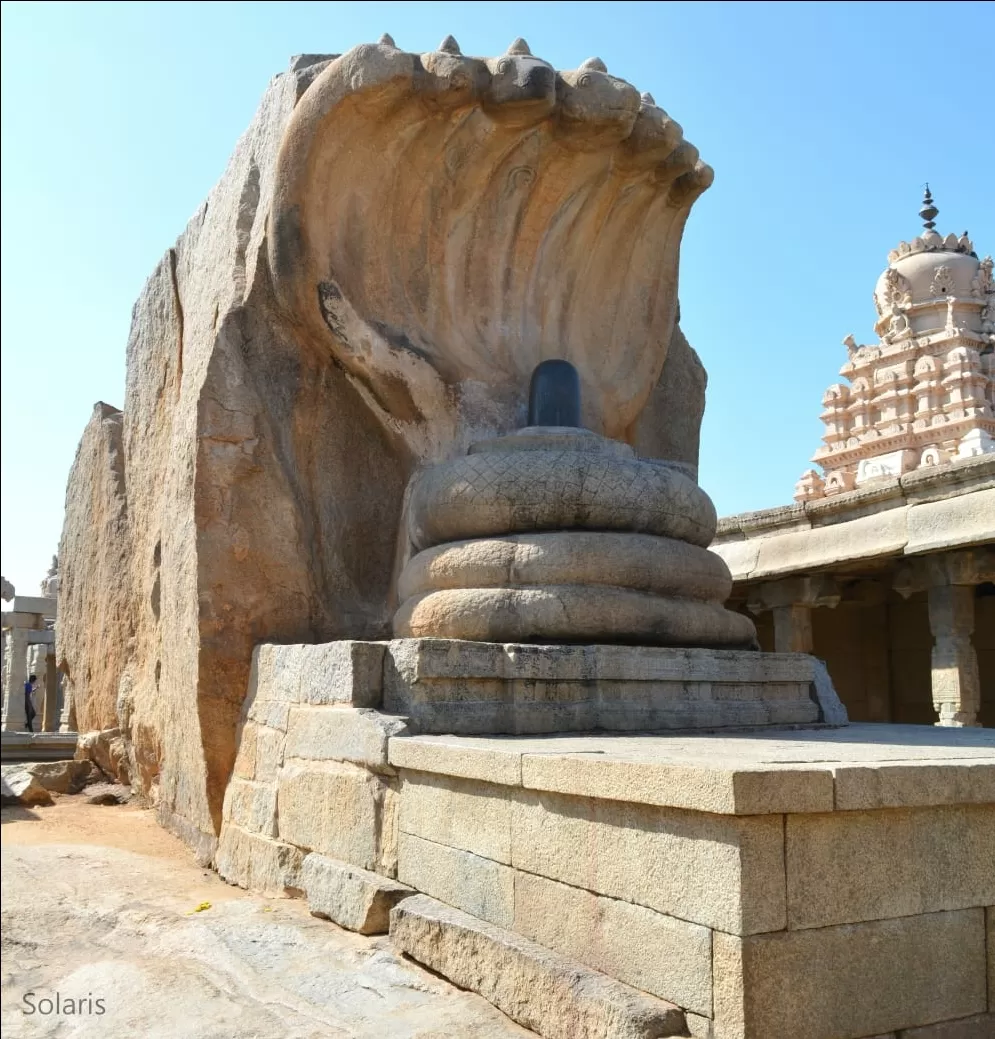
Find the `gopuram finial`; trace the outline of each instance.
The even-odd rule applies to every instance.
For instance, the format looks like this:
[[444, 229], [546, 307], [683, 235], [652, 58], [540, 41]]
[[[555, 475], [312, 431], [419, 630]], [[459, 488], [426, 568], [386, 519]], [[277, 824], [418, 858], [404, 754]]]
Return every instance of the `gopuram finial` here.
[[937, 208], [934, 204], [928, 183], [926, 183], [922, 207], [918, 213], [924, 222], [924, 227], [928, 230], [933, 230], [935, 227], [935, 219], [939, 212]]

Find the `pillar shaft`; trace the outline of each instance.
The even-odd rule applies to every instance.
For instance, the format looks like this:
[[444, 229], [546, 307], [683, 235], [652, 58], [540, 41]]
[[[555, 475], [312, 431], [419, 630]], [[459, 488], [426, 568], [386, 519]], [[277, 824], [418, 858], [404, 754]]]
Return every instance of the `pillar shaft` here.
[[774, 629], [774, 652], [792, 652], [811, 653], [813, 649], [811, 606], [796, 603], [791, 605], [775, 606], [772, 610]]
[[12, 627], [4, 631], [3, 711], [2, 726], [3, 731], [25, 731], [26, 719], [24, 704], [24, 684], [27, 678], [27, 654], [28, 650], [27, 631], [21, 628]]
[[59, 674], [59, 680], [61, 688], [61, 710], [59, 722], [59, 732], [71, 732], [76, 730], [77, 725], [71, 692], [71, 685], [67, 677], [63, 674]]
[[931, 658], [932, 692], [934, 706], [938, 714], [938, 725], [956, 727], [977, 725], [977, 714], [980, 708], [980, 683], [977, 656], [970, 637], [974, 629], [974, 590], [972, 586], [951, 584], [929, 587], [928, 592], [928, 606], [930, 626], [934, 641]]
[[44, 670], [45, 678], [44, 697], [41, 711], [42, 719], [42, 730], [48, 732], [59, 731], [58, 677], [54, 652], [48, 652], [44, 658]]

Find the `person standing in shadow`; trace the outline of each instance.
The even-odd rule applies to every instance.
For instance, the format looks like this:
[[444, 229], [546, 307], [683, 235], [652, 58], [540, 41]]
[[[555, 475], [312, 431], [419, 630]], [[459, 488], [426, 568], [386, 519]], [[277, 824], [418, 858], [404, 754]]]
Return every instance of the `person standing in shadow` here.
[[33, 723], [36, 716], [36, 712], [33, 699], [38, 677], [32, 673], [24, 684], [24, 701], [26, 724], [26, 731], [33, 734]]

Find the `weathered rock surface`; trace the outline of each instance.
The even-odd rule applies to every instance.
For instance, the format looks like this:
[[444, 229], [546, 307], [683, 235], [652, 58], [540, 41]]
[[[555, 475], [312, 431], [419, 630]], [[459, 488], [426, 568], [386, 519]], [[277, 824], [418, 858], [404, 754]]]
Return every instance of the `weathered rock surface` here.
[[512, 1018], [549, 1039], [595, 1039], [608, 1035], [615, 1039], [651, 1039], [686, 1034], [684, 1016], [680, 1009], [571, 961], [512, 932], [499, 928], [420, 894], [403, 901], [391, 911], [391, 938], [396, 948], [462, 987], [479, 993]]
[[51, 805], [53, 800], [49, 791], [28, 768], [18, 765], [7, 765], [2, 768], [2, 804], [9, 805], [32, 806], [37, 805]]
[[58, 761], [32, 763], [24, 766], [46, 789], [52, 792], [74, 794], [80, 792], [90, 783], [102, 778], [102, 772], [89, 760], [62, 760]]
[[83, 732], [115, 727], [118, 723], [116, 708], [119, 683], [127, 661], [134, 624], [130, 583], [131, 555], [122, 435], [124, 418], [120, 411], [99, 401], [84, 431], [68, 480], [64, 523], [59, 552], [62, 564], [59, 593], [59, 622], [56, 629], [56, 659], [63, 674], [64, 690], [75, 712], [75, 729]]
[[129, 803], [132, 798], [130, 788], [116, 783], [97, 783], [87, 790], [85, 800], [88, 805], [115, 806]]
[[[576, 364], [583, 384], [584, 422], [597, 431], [693, 466], [703, 386], [701, 367], [676, 327], [677, 250], [690, 207], [712, 176], [669, 115], [595, 62], [562, 73], [520, 48], [499, 58], [481, 61], [451, 52], [409, 55], [386, 41], [341, 55], [302, 57], [272, 82], [218, 185], [153, 272], [134, 308], [123, 415], [103, 407], [88, 428], [70, 481], [60, 586], [60, 658], [78, 701], [81, 730], [121, 729], [130, 781], [158, 806], [159, 817], [209, 861], [214, 852], [255, 644], [384, 638], [397, 603], [393, 588], [408, 551], [401, 532], [405, 485], [418, 464], [456, 457], [473, 441], [521, 426], [530, 372], [538, 360], [559, 354]], [[639, 424], [644, 410], [668, 415]]]
[[704, 367], [678, 325], [674, 330], [664, 367], [647, 403], [636, 424], [634, 437], [631, 442], [639, 456], [664, 459], [688, 465], [693, 475], [697, 476], [699, 450], [700, 428], [704, 410], [707, 379]]
[[90, 761], [106, 776], [119, 783], [126, 784], [130, 783], [128, 748], [121, 730], [117, 728], [110, 728], [102, 731], [81, 733], [78, 739], [76, 754], [76, 761]]
[[[386, 434], [329, 355], [294, 337], [268, 304], [266, 271], [258, 268], [280, 139], [299, 95], [300, 70], [276, 78], [220, 183], [150, 278], [136, 306], [129, 343], [123, 438], [129, 546], [121, 565], [93, 579], [88, 552], [74, 550], [75, 526], [70, 516], [63, 553], [63, 610], [80, 618], [76, 672], [105, 654], [91, 642], [85, 617], [92, 601], [104, 601], [120, 587], [134, 610], [134, 632], [122, 616], [114, 625], [116, 659], [128, 652], [124, 720], [114, 714], [119, 680], [108, 680], [99, 711], [81, 715], [100, 728], [119, 724], [127, 730], [141, 790], [159, 800], [160, 818], [209, 859], [220, 824], [223, 793], [234, 761], [236, 728], [253, 646], [263, 638], [310, 643], [348, 634], [375, 637], [387, 631], [387, 599], [403, 476]], [[96, 465], [80, 463], [70, 484], [69, 502], [86, 497]], [[379, 475], [370, 493], [342, 496], [343, 487], [361, 487], [372, 470]], [[108, 535], [92, 525], [86, 535], [111, 555]]]
[[[396, 953], [386, 938], [369, 939], [312, 916], [303, 901], [274, 901], [233, 888], [195, 866], [185, 848], [158, 827], [148, 813], [129, 808], [96, 808], [64, 802], [21, 822], [12, 810], [4, 810], [2, 862], [3, 1033], [12, 1037], [100, 1039], [248, 1039], [536, 1039], [478, 996], [458, 989]], [[104, 1014], [24, 1014], [23, 994], [33, 991], [39, 998], [102, 998]]]

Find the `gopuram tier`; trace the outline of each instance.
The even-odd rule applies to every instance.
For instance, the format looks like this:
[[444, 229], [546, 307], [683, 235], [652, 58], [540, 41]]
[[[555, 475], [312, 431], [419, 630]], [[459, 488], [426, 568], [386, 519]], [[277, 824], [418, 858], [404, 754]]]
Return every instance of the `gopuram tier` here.
[[995, 301], [992, 256], [980, 260], [967, 234], [942, 236], [934, 229], [938, 210], [927, 187], [921, 211], [925, 232], [892, 250], [874, 291], [877, 344], [859, 345], [851, 334], [844, 339], [849, 358], [839, 372], [846, 381], [830, 385], [823, 397], [824, 442], [811, 459], [824, 470], [807, 469], [796, 486], [794, 500], [802, 502], [849, 491], [872, 480], [995, 451]]

